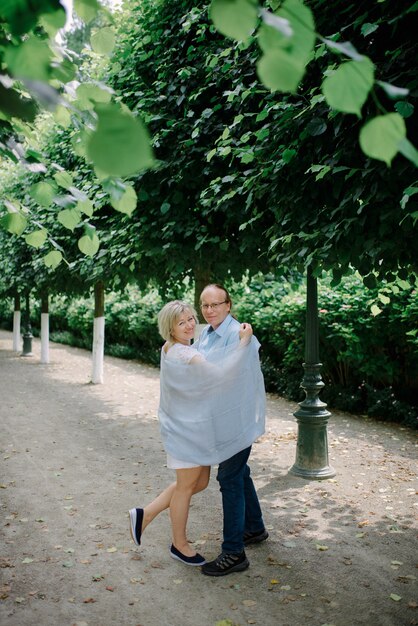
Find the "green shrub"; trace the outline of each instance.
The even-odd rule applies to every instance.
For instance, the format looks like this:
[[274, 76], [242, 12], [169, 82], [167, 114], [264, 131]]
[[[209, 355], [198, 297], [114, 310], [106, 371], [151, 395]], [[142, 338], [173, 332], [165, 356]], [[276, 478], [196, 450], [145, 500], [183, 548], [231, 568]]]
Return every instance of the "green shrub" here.
[[[392, 293], [388, 303], [386, 295], [374, 290], [366, 290], [358, 276], [349, 276], [337, 287], [332, 287], [327, 279], [319, 280], [320, 358], [322, 363], [321, 374], [325, 384], [320, 396], [330, 407], [414, 426], [417, 422], [416, 400], [418, 389], [418, 301], [416, 291], [410, 289]], [[304, 284], [291, 285], [268, 274], [229, 285], [234, 304], [233, 312], [240, 321], [250, 322], [262, 346], [260, 354], [267, 389], [296, 401], [304, 399], [304, 393], [300, 386], [303, 376], [306, 293]], [[123, 293], [107, 293], [105, 300], [105, 353], [118, 357], [138, 360], [155, 365], [159, 364], [162, 341], [157, 328], [157, 314], [164, 302], [155, 288], [143, 293], [135, 286], [128, 286]], [[61, 295], [51, 298], [50, 311], [51, 340], [91, 349], [94, 301], [92, 296], [71, 298]], [[9, 298], [0, 301], [0, 323], [11, 329], [13, 301]], [[31, 318], [34, 335], [39, 331], [40, 301], [31, 300]], [[371, 304], [379, 298], [385, 302], [381, 313], [374, 318], [370, 311]], [[184, 299], [192, 300], [188, 291]]]

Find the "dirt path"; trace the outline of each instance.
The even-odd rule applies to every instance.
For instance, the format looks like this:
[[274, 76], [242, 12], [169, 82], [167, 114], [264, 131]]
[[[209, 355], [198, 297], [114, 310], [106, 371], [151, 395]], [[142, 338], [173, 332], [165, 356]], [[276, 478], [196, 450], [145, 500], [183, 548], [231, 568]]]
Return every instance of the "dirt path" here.
[[[129, 536], [127, 510], [145, 504], [173, 479], [166, 467], [156, 416], [159, 388], [159, 370], [113, 358], [105, 358], [105, 385], [90, 385], [90, 354], [84, 351], [51, 343], [51, 364], [39, 364], [39, 341], [34, 340], [34, 357], [22, 358], [11, 351], [12, 334], [0, 330], [0, 397], [1, 437], [0, 449], [1, 543], [0, 623], [9, 626], [216, 626], [256, 624], [266, 626], [408, 626], [418, 624], [416, 576], [418, 504], [416, 474], [417, 434], [407, 429], [334, 413], [329, 426], [330, 456], [337, 478], [319, 483], [290, 476], [286, 471], [294, 463], [296, 438], [295, 405], [269, 394], [268, 399], [268, 431], [253, 448], [251, 465], [270, 535], [268, 542], [246, 549], [251, 565], [247, 571], [214, 580], [168, 557], [170, 538], [168, 514], [161, 514], [143, 535], [143, 547], [136, 547]], [[219, 553], [221, 533], [220, 497], [214, 471], [207, 491], [196, 496], [190, 517], [190, 537], [206, 557], [213, 558]]]

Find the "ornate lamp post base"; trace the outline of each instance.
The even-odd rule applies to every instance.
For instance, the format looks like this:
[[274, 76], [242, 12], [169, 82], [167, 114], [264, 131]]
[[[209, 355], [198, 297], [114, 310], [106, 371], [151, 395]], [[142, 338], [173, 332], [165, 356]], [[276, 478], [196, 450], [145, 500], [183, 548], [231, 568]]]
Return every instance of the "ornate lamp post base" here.
[[311, 364], [303, 363], [305, 374], [301, 386], [306, 392], [306, 399], [299, 404], [300, 409], [294, 413], [298, 423], [298, 434], [295, 464], [290, 468], [289, 473], [303, 478], [317, 480], [327, 479], [335, 476], [335, 471], [328, 463], [328, 449], [327, 426], [330, 413], [326, 408], [327, 405], [317, 397], [324, 384], [321, 378], [320, 371], [321, 363]]
[[33, 356], [32, 349], [32, 341], [33, 337], [31, 328], [30, 317], [30, 309], [29, 292], [27, 292], [25, 298], [26, 296], [26, 331], [23, 337], [23, 351], [21, 355], [27, 357]]
[[23, 350], [21, 354], [21, 356], [27, 356], [25, 357], [33, 356], [32, 349], [32, 342], [33, 336], [30, 329], [27, 329], [26, 333], [23, 336]]

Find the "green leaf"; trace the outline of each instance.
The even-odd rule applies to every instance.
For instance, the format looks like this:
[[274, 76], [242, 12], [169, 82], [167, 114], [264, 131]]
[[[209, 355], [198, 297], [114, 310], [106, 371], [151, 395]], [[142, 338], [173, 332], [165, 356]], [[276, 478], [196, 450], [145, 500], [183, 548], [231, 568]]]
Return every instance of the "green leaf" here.
[[32, 232], [26, 235], [25, 238], [27, 244], [32, 246], [36, 248], [40, 248], [45, 242], [47, 238], [47, 233], [46, 229], [41, 229]]
[[68, 208], [70, 209], [65, 209], [59, 212], [57, 218], [60, 223], [66, 228], [73, 232], [75, 228], [80, 222], [81, 216], [78, 210], [74, 208]]
[[245, 164], [251, 163], [254, 159], [255, 158], [253, 153], [251, 152], [245, 152], [241, 157], [241, 162]]
[[66, 107], [62, 105], [58, 105], [53, 113], [53, 116], [55, 120], [60, 126], [64, 128], [68, 128], [71, 124], [71, 115], [69, 111]]
[[43, 14], [39, 19], [39, 23], [45, 30], [52, 39], [59, 30], [65, 26], [66, 20], [66, 11], [62, 8], [52, 12]]
[[8, 46], [4, 54], [4, 60], [12, 75], [18, 78], [25, 78], [33, 80], [47, 81], [50, 76], [51, 68], [52, 52], [46, 40], [42, 40], [34, 35], [30, 35], [20, 46]]
[[226, 36], [239, 41], [246, 41], [256, 27], [257, 23], [258, 10], [257, 3], [252, 0], [212, 0], [209, 10], [209, 15], [217, 30]]
[[63, 83], [67, 83], [75, 79], [77, 71], [77, 66], [68, 59], [64, 59], [61, 63], [57, 65], [53, 65], [51, 78], [55, 78]]
[[91, 21], [96, 15], [100, 6], [98, 0], [74, 0], [74, 9], [80, 18], [82, 20], [87, 23]]
[[400, 141], [398, 148], [400, 153], [408, 159], [418, 168], [418, 151], [408, 139], [405, 138]]
[[45, 182], [36, 183], [29, 188], [29, 193], [32, 198], [40, 205], [44, 207], [48, 207], [51, 205], [55, 195], [55, 190], [49, 183]]
[[263, 52], [267, 52], [272, 49], [277, 48], [281, 49], [289, 46], [289, 36], [286, 36], [275, 28], [264, 23], [263, 23], [258, 31], [258, 43], [260, 47]]
[[100, 243], [99, 239], [96, 233], [93, 233], [93, 236], [85, 235], [80, 238], [78, 242], [78, 246], [81, 252], [87, 256], [93, 257], [99, 249]]
[[88, 199], [84, 200], [81, 200], [77, 202], [76, 209], [80, 212], [85, 214], [90, 217], [93, 215], [94, 209], [93, 203]]
[[88, 141], [87, 148], [87, 154], [91, 161], [100, 169], [108, 174], [116, 176], [128, 176], [150, 167], [153, 163], [153, 154], [148, 133], [142, 122], [113, 104], [107, 105], [97, 105], [96, 110], [98, 117], [98, 123], [97, 128]]
[[61, 171], [54, 174], [54, 178], [58, 185], [64, 188], [65, 189], [69, 189], [73, 184], [73, 179], [71, 175], [67, 172], [65, 171]]
[[44, 257], [43, 258], [44, 264], [52, 269], [55, 269], [60, 263], [63, 257], [62, 258], [62, 253], [59, 251], [55, 250], [50, 252]]
[[281, 9], [277, 11], [276, 15], [283, 18], [288, 21], [293, 32], [290, 41], [290, 51], [292, 56], [305, 66], [311, 58], [316, 38], [314, 18], [311, 9], [304, 4], [301, 0], [286, 0]]
[[414, 111], [414, 107], [411, 103], [403, 101], [399, 101], [394, 104], [396, 110], [404, 119], [408, 118], [413, 115]]
[[115, 34], [113, 29], [109, 27], [105, 27], [93, 33], [91, 37], [91, 44], [93, 51], [99, 54], [110, 56], [114, 48], [116, 40], [115, 39]]
[[94, 83], [81, 83], [76, 90], [77, 102], [80, 108], [84, 110], [89, 110], [93, 109], [96, 103], [102, 103], [106, 104], [110, 102], [112, 94], [111, 90], [107, 87], [98, 85]]
[[290, 162], [294, 157], [297, 153], [296, 150], [292, 149], [285, 149], [282, 155], [282, 158], [283, 160], [286, 164]]
[[376, 304], [372, 304], [370, 311], [374, 318], [375, 317], [381, 313], [382, 311]]
[[366, 57], [361, 61], [352, 61], [346, 62], [339, 66], [336, 71], [325, 78], [322, 85], [322, 91], [328, 104], [334, 109], [347, 113], [353, 113], [361, 117], [361, 109], [366, 100], [374, 82], [374, 67], [372, 62]]
[[360, 132], [360, 147], [367, 156], [386, 162], [389, 167], [392, 160], [398, 151], [402, 140], [406, 138], [406, 129], [404, 120], [398, 113], [391, 113], [386, 115], [378, 116], [374, 118], [363, 126]]
[[257, 71], [259, 78], [264, 85], [273, 91], [278, 91], [295, 93], [300, 82], [305, 72], [305, 67], [301, 62], [283, 50], [275, 49], [268, 52], [261, 57], [257, 64]]
[[11, 233], [20, 236], [23, 232], [27, 225], [27, 219], [21, 214], [17, 212], [12, 212], [14, 213], [9, 213], [1, 218], [0, 222], [1, 222], [2, 227]]
[[361, 30], [362, 35], [365, 37], [374, 32], [379, 28], [379, 25], [374, 23], [375, 24], [370, 23], [366, 23], [362, 25]]
[[127, 186], [125, 191], [120, 199], [111, 199], [111, 203], [114, 208], [118, 211], [122, 213], [126, 214], [130, 216], [135, 209], [137, 205], [137, 196], [135, 190], [132, 186]]

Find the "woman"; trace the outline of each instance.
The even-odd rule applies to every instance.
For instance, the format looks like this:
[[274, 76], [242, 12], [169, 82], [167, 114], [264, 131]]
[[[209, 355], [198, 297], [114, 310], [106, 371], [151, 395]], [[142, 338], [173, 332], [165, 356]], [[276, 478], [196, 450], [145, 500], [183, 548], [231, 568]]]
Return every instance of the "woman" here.
[[[141, 542], [141, 536], [148, 524], [162, 511], [169, 508], [172, 528], [172, 544], [170, 548], [170, 556], [188, 565], [199, 566], [205, 564], [205, 559], [192, 548], [187, 540], [186, 531], [190, 502], [193, 495], [205, 489], [208, 485], [210, 474], [210, 465], [200, 465], [195, 462], [178, 459], [167, 451], [167, 466], [176, 471], [176, 481], [169, 486], [153, 501], [143, 509], [137, 508], [130, 510], [130, 524], [132, 538], [138, 546]], [[193, 338], [197, 319], [196, 313], [192, 307], [186, 303], [177, 300], [170, 302], [163, 307], [158, 316], [159, 333], [166, 341], [162, 349], [162, 362], [173, 364], [198, 366], [204, 362], [204, 358], [189, 344]], [[252, 332], [251, 326], [247, 324], [242, 324], [240, 332], [240, 343], [247, 344], [251, 338]], [[161, 370], [161, 386], [164, 387], [164, 368]], [[170, 448], [170, 434], [168, 434], [166, 442]]]

